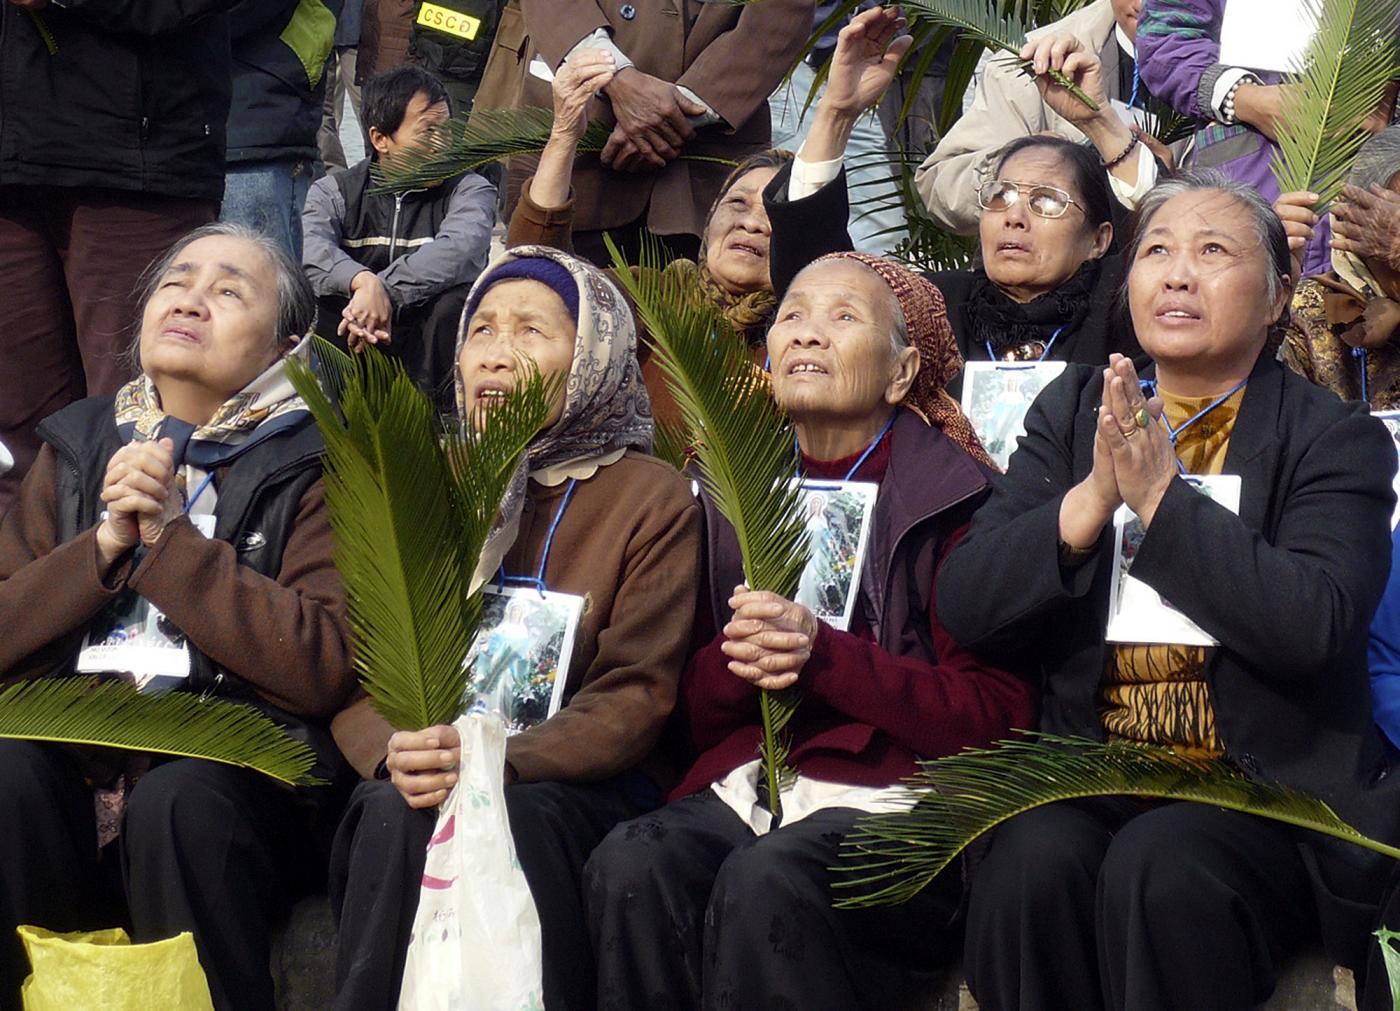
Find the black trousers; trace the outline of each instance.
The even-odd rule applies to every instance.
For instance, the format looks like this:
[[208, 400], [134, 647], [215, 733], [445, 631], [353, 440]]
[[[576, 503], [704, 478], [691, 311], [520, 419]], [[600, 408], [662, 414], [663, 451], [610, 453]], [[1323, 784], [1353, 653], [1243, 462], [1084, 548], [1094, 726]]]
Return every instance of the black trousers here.
[[[270, 927], [318, 876], [307, 816], [295, 793], [256, 773], [205, 761], [182, 759], [157, 765], [138, 781], [128, 798], [121, 840], [121, 874], [135, 943], [152, 942], [191, 930], [218, 1011], [273, 1011], [273, 987], [269, 969]], [[111, 854], [97, 850], [93, 796], [71, 752], [51, 745], [5, 740], [0, 741], [0, 823], [7, 827], [0, 835], [0, 1008], [19, 1008], [18, 987], [29, 970], [13, 929], [22, 922], [62, 931], [111, 927], [119, 914], [105, 898], [103, 868], [112, 871]]]
[[713, 792], [705, 791], [614, 829], [595, 851], [585, 871], [585, 905], [597, 959], [600, 1009], [787, 1009], [846, 1011], [888, 1006], [901, 969], [935, 964], [952, 933], [962, 890], [956, 873], [944, 875], [904, 906], [842, 911], [832, 908], [833, 866], [840, 843], [861, 813], [845, 807], [821, 811], [759, 837]]
[[[380, 350], [400, 360], [417, 386], [433, 400], [440, 412], [455, 411], [455, 351], [461, 316], [471, 285], [467, 284], [454, 287], [421, 304], [402, 307], [395, 312], [389, 345], [378, 345]], [[334, 297], [318, 298], [316, 332], [346, 351], [346, 340], [336, 332], [348, 299]]]
[[[356, 788], [336, 839], [331, 862], [330, 894], [338, 928], [336, 1011], [392, 1011], [396, 1004], [429, 841], [436, 818], [436, 810], [412, 810], [389, 781], [364, 781]], [[585, 1011], [594, 1007], [596, 987], [592, 955], [579, 892], [584, 865], [595, 846], [618, 823], [642, 813], [637, 800], [616, 783], [576, 784], [546, 782], [509, 785], [504, 792], [517, 854], [541, 920], [544, 1000], [547, 1011]]]
[[1239, 1011], [1255, 1007], [1273, 991], [1279, 965], [1315, 931], [1314, 901], [1294, 832], [1277, 823], [1203, 805], [1182, 802], [1152, 807], [1125, 798], [1051, 804], [1014, 817], [997, 830], [971, 885], [965, 955], [968, 984], [983, 1011], [1130, 1009], [1134, 1011]]

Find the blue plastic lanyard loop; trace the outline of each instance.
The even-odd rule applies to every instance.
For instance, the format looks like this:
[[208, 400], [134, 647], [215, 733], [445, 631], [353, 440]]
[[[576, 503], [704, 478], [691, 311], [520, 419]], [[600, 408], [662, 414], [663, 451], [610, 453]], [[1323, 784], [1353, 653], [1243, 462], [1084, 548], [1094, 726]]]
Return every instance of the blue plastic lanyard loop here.
[[1352, 356], [1358, 359], [1359, 364], [1360, 386], [1361, 399], [1369, 404], [1368, 358], [1366, 348], [1362, 347], [1352, 348]]
[[504, 587], [507, 583], [532, 587], [543, 597], [548, 588], [544, 578], [555, 535], [577, 485], [577, 479], [570, 479], [559, 508], [552, 519], [547, 533], [542, 556], [537, 573], [533, 576], [507, 576], [502, 562], [498, 575], [498, 585]]
[[189, 514], [199, 497], [210, 484], [214, 477], [214, 471], [210, 470], [186, 504], [183, 511], [184, 514]]
[[[1065, 328], [1062, 325], [1055, 330], [1036, 361], [1040, 363], [1046, 360], [1054, 344]], [[999, 360], [996, 355], [990, 340], [984, 342], [988, 355], [989, 359], [995, 362]]]
[[[843, 480], [850, 481], [858, 470], [864, 464], [871, 454], [892, 428], [897, 414], [892, 413], [890, 417], [882, 429], [863, 451], [848, 471]], [[794, 436], [794, 451], [801, 459], [801, 452], [796, 436]]]
[[[1178, 426], [1174, 427], [1162, 416], [1161, 423], [1167, 432], [1169, 440], [1175, 451], [1179, 436], [1188, 429], [1231, 398], [1248, 383], [1248, 377], [1238, 383], [1228, 391], [1202, 409]], [[1188, 473], [1183, 462], [1178, 457], [1176, 461], [1179, 471], [1183, 476]], [[1150, 387], [1154, 395], [1156, 391], [1155, 382], [1149, 382]]]

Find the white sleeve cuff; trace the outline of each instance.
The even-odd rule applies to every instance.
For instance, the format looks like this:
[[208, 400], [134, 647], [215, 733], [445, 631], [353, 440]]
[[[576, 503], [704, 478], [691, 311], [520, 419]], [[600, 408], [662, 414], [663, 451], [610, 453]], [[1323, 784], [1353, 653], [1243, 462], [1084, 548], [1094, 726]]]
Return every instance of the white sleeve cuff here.
[[789, 201], [796, 201], [812, 195], [837, 178], [842, 167], [843, 159], [839, 157], [834, 159], [812, 162], [803, 160], [800, 151], [793, 163], [789, 184], [787, 197]]
[[1231, 90], [1240, 79], [1252, 75], [1251, 71], [1241, 68], [1230, 68], [1221, 72], [1213, 87], [1211, 97], [1211, 108], [1215, 119], [1220, 122], [1224, 122], [1224, 103]]
[[686, 117], [689, 123], [694, 129], [720, 122], [721, 118], [715, 110], [688, 87], [677, 85], [677, 89], [689, 100], [704, 107], [705, 112], [699, 115]]
[[617, 70], [633, 66], [633, 62], [613, 41], [609, 32], [601, 26], [585, 37], [569, 50], [564, 59], [564, 63], [576, 53], [584, 49], [599, 49], [612, 55]]
[[1147, 144], [1140, 142], [1137, 146], [1137, 180], [1135, 185], [1130, 186], [1111, 172], [1108, 177], [1111, 189], [1120, 203], [1130, 210], [1135, 210], [1138, 204], [1157, 181], [1157, 162]]

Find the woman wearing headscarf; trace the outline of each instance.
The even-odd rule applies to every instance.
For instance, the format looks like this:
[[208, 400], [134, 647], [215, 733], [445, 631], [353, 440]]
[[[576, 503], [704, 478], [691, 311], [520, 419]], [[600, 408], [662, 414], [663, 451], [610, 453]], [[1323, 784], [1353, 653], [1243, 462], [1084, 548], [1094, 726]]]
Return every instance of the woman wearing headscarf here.
[[[792, 157], [788, 151], [770, 150], [747, 157], [728, 174], [706, 220], [697, 259], [674, 258], [666, 266], [666, 271], [678, 274], [718, 307], [761, 367], [766, 355], [764, 337], [777, 303], [769, 273], [769, 224], [762, 197], [763, 189]], [[570, 181], [579, 141], [587, 127], [589, 102], [614, 76], [613, 58], [601, 49], [580, 49], [558, 68], [552, 84], [555, 107], [552, 131], [534, 175], [525, 181], [508, 229], [507, 246], [539, 244], [571, 251], [573, 211]], [[678, 425], [680, 414], [644, 331], [638, 346], [643, 375], [659, 425]]]
[[[941, 573], [939, 611], [958, 640], [1008, 663], [1033, 663], [1043, 677], [1043, 730], [1060, 735], [1135, 742], [1223, 760], [1254, 781], [1283, 785], [1320, 798], [1363, 833], [1393, 844], [1400, 835], [1400, 805], [1369, 701], [1366, 628], [1386, 581], [1392, 496], [1389, 469], [1375, 464], [1388, 450], [1389, 435], [1366, 411], [1308, 383], [1274, 360], [1289, 295], [1289, 250], [1281, 222], [1257, 192], [1210, 172], [1162, 182], [1142, 203], [1128, 257], [1128, 299], [1138, 334], [1154, 363], [1142, 373], [1156, 390], [1150, 398], [1130, 361], [1117, 356], [1102, 369], [1071, 365], [1032, 405], [1019, 451]], [[1318, 930], [1337, 962], [1360, 970], [1389, 862], [1371, 852], [1267, 820], [1202, 804], [1107, 798], [1053, 803], [1019, 814], [996, 829], [970, 890], [965, 963], [973, 996], [990, 1011], [1024, 1008], [1232, 1009], [1256, 1006], [1268, 997], [1284, 959]], [[1106, 638], [1112, 585], [1119, 577], [1114, 518], [1124, 504], [1138, 519], [1130, 575], [1155, 595], [1129, 613], [1139, 631]], [[1152, 617], [1174, 629], [1164, 641], [1134, 639]], [[1195, 489], [1223, 489], [1238, 477], [1238, 509]], [[1176, 630], [1179, 616], [1198, 627], [1193, 641]]]
[[[700, 515], [686, 483], [667, 465], [648, 456], [653, 424], [636, 357], [633, 315], [616, 286], [598, 269], [559, 250], [529, 246], [508, 251], [477, 283], [467, 301], [458, 345], [457, 400], [462, 419], [475, 418], [515, 385], [523, 357], [545, 374], [567, 375], [551, 419], [531, 443], [503, 505], [477, 571], [478, 584], [506, 575], [538, 577], [547, 589], [585, 598], [559, 713], [507, 740], [504, 774], [513, 839], [542, 923], [545, 1004], [550, 1008], [590, 1008], [594, 993], [592, 961], [580, 905], [578, 878], [592, 848], [615, 824], [653, 808], [661, 800], [659, 759], [652, 753], [673, 706], [695, 615]], [[393, 1006], [398, 994], [434, 813], [455, 780], [458, 738], [452, 726], [397, 733], [362, 698], [335, 719], [332, 730], [345, 755], [364, 778], [352, 798], [333, 853], [331, 892], [339, 923], [336, 1007], [350, 1011]]]
[[[1034, 719], [1033, 690], [1021, 679], [982, 662], [949, 637], [933, 607], [936, 572], [990, 488], [990, 466], [967, 421], [942, 387], [961, 367], [941, 295], [930, 282], [893, 263], [855, 252], [825, 257], [803, 271], [788, 290], [768, 339], [776, 401], [793, 419], [805, 477], [878, 483], [867, 558], [859, 576], [859, 599], [847, 631], [838, 631], [798, 603], [744, 587], [738, 539], [710, 502], [706, 503], [709, 599], [703, 609], [720, 633], [697, 653], [683, 679], [679, 714], [694, 757], [667, 807], [615, 829], [596, 850], [585, 872], [585, 901], [599, 966], [599, 1008], [773, 1006], [843, 1009], [886, 1005], [875, 985], [889, 973], [864, 973], [861, 960], [871, 952], [897, 964], [927, 963], [955, 920], [962, 893], [958, 870], [942, 877], [913, 903], [861, 914], [831, 909], [834, 864], [840, 842], [862, 813], [889, 809], [893, 785], [917, 770], [916, 760], [988, 743]], [[754, 755], [762, 735], [758, 690], [794, 688], [802, 694], [787, 731], [794, 781], [782, 790], [782, 825], [772, 825]]]
[[[165, 676], [173, 689], [211, 695], [257, 708], [317, 750], [323, 779], [343, 768], [325, 725], [353, 689], [343, 589], [331, 558], [333, 538], [323, 497], [320, 435], [284, 372], [288, 358], [306, 358], [315, 301], [301, 271], [274, 242], [239, 225], [213, 224], [189, 233], [149, 270], [135, 346], [141, 373], [114, 396], [85, 399], [49, 417], [39, 428], [44, 445], [0, 531], [0, 675], [6, 682], [86, 672]], [[155, 759], [14, 740], [0, 741], [0, 816], [7, 828], [0, 835], [0, 1007], [17, 1008], [26, 964], [13, 928], [23, 922], [63, 931], [103, 929], [128, 911], [135, 941], [150, 942], [192, 930], [216, 1008], [225, 1011], [273, 1007], [269, 933], [272, 923], [317, 877], [312, 829], [326, 790], [292, 790], [249, 770], [193, 759]], [[137, 629], [163, 647], [134, 658], [120, 643]], [[154, 651], [178, 661], [158, 670], [144, 666]], [[103, 903], [113, 879], [120, 880], [116, 909]]]
[[[1290, 326], [1282, 348], [1283, 362], [1308, 380], [1350, 400], [1364, 400], [1377, 410], [1400, 409], [1400, 272], [1386, 258], [1333, 249], [1330, 270], [1305, 279], [1297, 287], [1292, 301]], [[1400, 125], [1374, 134], [1362, 147], [1347, 180], [1349, 192], [1370, 195], [1371, 188], [1400, 193]], [[1295, 254], [1295, 274], [1300, 267], [1301, 252], [1312, 239], [1319, 219], [1312, 211], [1316, 194], [1288, 193], [1274, 204], [1288, 231]], [[1346, 200], [1334, 204], [1332, 213], [1345, 221], [1348, 215]]]
[[[1038, 68], [1062, 70], [1098, 101], [1101, 111], [1095, 115], [1057, 84], [1042, 88], [1045, 100], [1077, 123], [1097, 144], [1094, 149], [1053, 136], [1026, 136], [1009, 143], [997, 157], [991, 178], [980, 181], [980, 266], [971, 270], [941, 270], [928, 275], [946, 297], [953, 332], [964, 360], [1098, 362], [1112, 352], [1140, 355], [1130, 322], [1118, 306], [1117, 292], [1122, 280], [1122, 258], [1114, 248], [1115, 218], [1125, 214], [1109, 187], [1108, 173], [1123, 173], [1136, 183], [1140, 138], [1119, 120], [1104, 97], [1098, 59], [1061, 35], [1036, 41], [1023, 52]], [[826, 89], [814, 112], [813, 127], [790, 169], [778, 172], [763, 194], [772, 232], [770, 253], [773, 288], [781, 296], [790, 278], [806, 264], [826, 252], [852, 248], [846, 228], [848, 197], [842, 158], [853, 123], [879, 101], [908, 45], [895, 8], [873, 8], [858, 15], [840, 33]], [[960, 376], [949, 381], [954, 394], [961, 389]]]

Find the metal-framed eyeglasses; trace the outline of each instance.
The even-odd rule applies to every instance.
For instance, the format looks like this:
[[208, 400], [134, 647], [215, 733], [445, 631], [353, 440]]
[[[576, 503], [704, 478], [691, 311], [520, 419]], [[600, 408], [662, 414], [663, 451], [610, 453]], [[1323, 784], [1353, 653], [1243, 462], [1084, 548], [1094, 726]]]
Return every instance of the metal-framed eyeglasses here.
[[1018, 183], [1010, 180], [988, 179], [977, 190], [977, 202], [983, 210], [1006, 211], [1023, 199], [1031, 212], [1043, 218], [1053, 219], [1063, 217], [1072, 205], [1084, 212], [1083, 205], [1073, 199], [1069, 193], [1057, 187], [1041, 184]]

